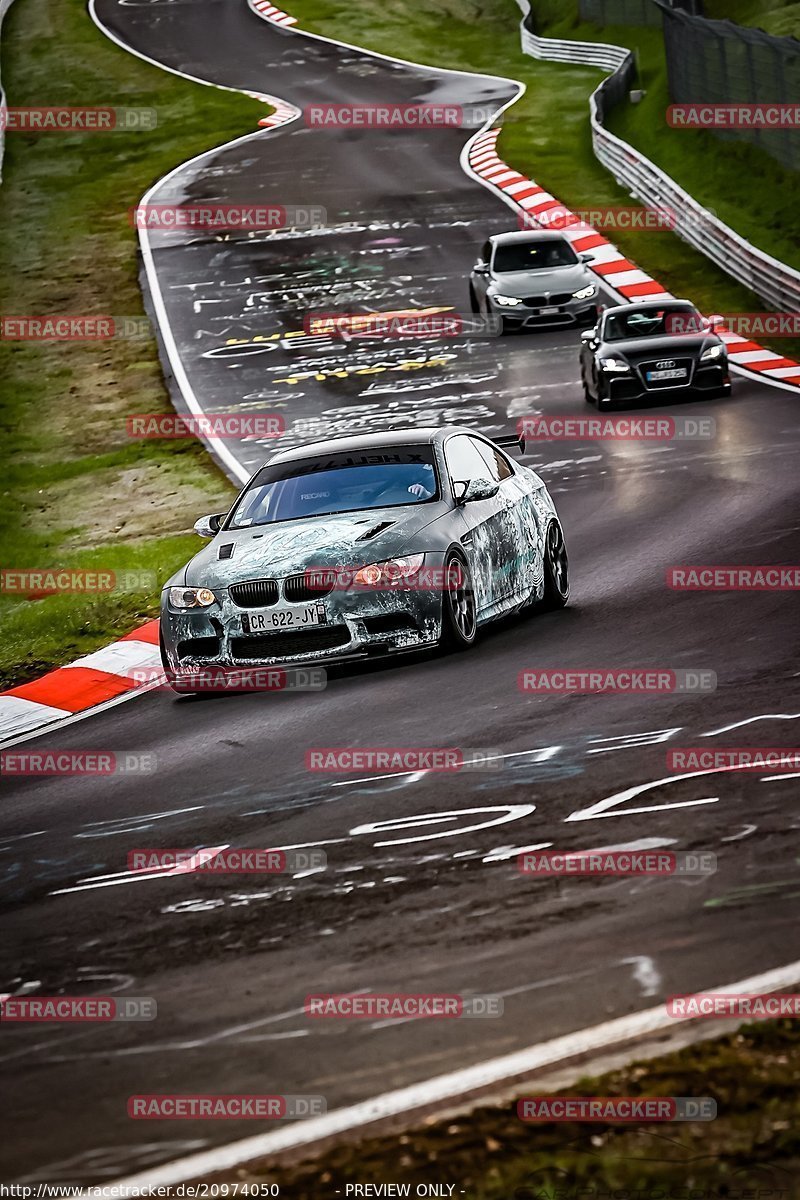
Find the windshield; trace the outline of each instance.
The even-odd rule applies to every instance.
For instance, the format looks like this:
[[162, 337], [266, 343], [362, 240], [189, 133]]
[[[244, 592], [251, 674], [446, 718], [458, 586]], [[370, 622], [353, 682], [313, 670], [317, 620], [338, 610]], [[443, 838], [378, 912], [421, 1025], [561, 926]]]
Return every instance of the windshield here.
[[439, 497], [432, 446], [393, 447], [382, 451], [348, 451], [317, 458], [266, 466], [258, 473], [236, 506], [229, 527], [237, 528], [319, 516], [392, 506], [418, 504]]
[[495, 272], [500, 273], [549, 269], [567, 266], [573, 266], [579, 262], [578, 256], [566, 240], [558, 239], [532, 239], [496, 245], [493, 266]]
[[670, 337], [706, 333], [709, 328], [708, 322], [693, 308], [684, 306], [660, 309], [634, 310], [627, 312], [610, 314], [606, 316], [602, 339], [608, 342], [634, 339], [640, 337], [646, 338], [666, 336]]

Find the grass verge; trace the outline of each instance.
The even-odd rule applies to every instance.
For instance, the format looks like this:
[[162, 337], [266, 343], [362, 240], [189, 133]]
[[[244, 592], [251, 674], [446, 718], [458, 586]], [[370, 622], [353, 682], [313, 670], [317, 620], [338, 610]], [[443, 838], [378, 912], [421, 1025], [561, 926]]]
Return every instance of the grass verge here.
[[[360, 0], [356, 6], [346, 0], [292, 0], [291, 9], [301, 28], [413, 61], [443, 67], [507, 75], [526, 83], [526, 94], [506, 113], [497, 151], [511, 166], [533, 178], [572, 209], [632, 204], [631, 197], [593, 157], [588, 113], [589, 96], [604, 75], [590, 68], [538, 62], [521, 53], [519, 35], [519, 11], [510, 0]], [[612, 239], [624, 253], [676, 295], [691, 298], [706, 312], [759, 312], [764, 306], [756, 297], [668, 231], [618, 231]], [[599, 41], [612, 33], [574, 24], [578, 0], [534, 0], [534, 7], [541, 11], [540, 32], [557, 32], [570, 36], [587, 32]], [[776, 198], [777, 224], [785, 218], [790, 233], [800, 222], [788, 191], [785, 204]], [[780, 338], [764, 342], [783, 354], [800, 355], [800, 341]], [[746, 183], [752, 199], [763, 184], [764, 174]], [[722, 212], [722, 197], [705, 197], [707, 205]], [[737, 213], [726, 212], [735, 228], [742, 227]], [[635, 30], [636, 36], [652, 34], [659, 31]], [[742, 169], [734, 162], [731, 169], [734, 176]]]
[[[198, 514], [225, 508], [234, 491], [198, 442], [133, 442], [126, 436], [125, 417], [131, 413], [171, 411], [154, 342], [150, 335], [89, 342], [0, 341], [3, 490], [0, 524], [0, 567], [20, 569], [69, 568], [151, 572], [158, 585], [92, 595], [60, 594], [36, 600], [0, 592], [0, 688], [18, 683], [93, 650], [157, 613], [159, 585], [198, 547], [190, 527]], [[156, 109], [158, 127], [153, 131], [94, 133], [7, 133], [3, 171], [3, 219], [0, 234], [0, 314], [79, 314], [142, 317], [136, 237], [127, 213], [152, 182], [189, 157], [255, 128], [266, 106], [247, 97], [190, 83], [142, 62], [110, 42], [92, 22], [82, 0], [15, 0], [2, 25], [2, 78], [10, 105], [130, 106]]]
[[[428, 1122], [400, 1136], [367, 1139], [333, 1149], [320, 1158], [286, 1168], [253, 1166], [237, 1173], [237, 1179], [278, 1184], [285, 1200], [319, 1200], [319, 1196], [354, 1195], [347, 1184], [407, 1184], [413, 1198], [418, 1185], [453, 1185], [452, 1196], [480, 1200], [788, 1200], [800, 1196], [800, 1103], [795, 1084], [800, 1066], [800, 1029], [794, 1020], [743, 1026], [737, 1033], [630, 1066], [596, 1078], [585, 1078], [559, 1095], [604, 1097], [709, 1096], [717, 1101], [717, 1118], [711, 1122], [635, 1124], [524, 1123], [516, 1117], [516, 1104], [482, 1107], [465, 1116]], [[539, 1094], [533, 1085], [525, 1094]]]

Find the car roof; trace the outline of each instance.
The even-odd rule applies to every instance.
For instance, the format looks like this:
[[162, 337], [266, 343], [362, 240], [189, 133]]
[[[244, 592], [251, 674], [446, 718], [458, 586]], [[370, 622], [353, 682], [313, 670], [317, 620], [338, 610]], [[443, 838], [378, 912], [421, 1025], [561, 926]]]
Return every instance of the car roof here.
[[377, 449], [401, 445], [420, 445], [441, 442], [453, 433], [466, 433], [484, 437], [478, 430], [460, 426], [450, 425], [446, 426], [414, 427], [407, 429], [395, 429], [348, 435], [317, 441], [311, 441], [284, 451], [280, 451], [270, 458], [269, 466], [279, 462], [291, 461], [350, 450]]
[[530, 229], [490, 235], [489, 241], [494, 245], [502, 245], [533, 240], [540, 241], [566, 241], [563, 231]]
[[626, 304], [615, 306], [610, 306], [603, 311], [603, 316], [624, 312], [631, 312], [655, 310], [660, 310], [667, 306], [671, 308], [683, 306], [694, 309], [696, 307], [692, 301], [681, 299], [664, 298], [660, 300], [646, 301], [633, 304]]

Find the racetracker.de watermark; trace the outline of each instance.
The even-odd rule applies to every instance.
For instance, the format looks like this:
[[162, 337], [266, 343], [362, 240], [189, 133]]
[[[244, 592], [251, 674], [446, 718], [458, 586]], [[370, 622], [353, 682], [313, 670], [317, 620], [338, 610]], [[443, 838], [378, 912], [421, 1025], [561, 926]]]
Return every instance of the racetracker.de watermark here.
[[398, 559], [359, 568], [351, 567], [308, 567], [304, 573], [306, 586], [311, 593], [316, 592], [326, 595], [333, 591], [347, 591], [364, 592], [404, 590], [426, 592], [456, 591], [465, 584], [465, 576], [463, 570], [457, 563], [447, 566], [416, 564], [413, 559]]
[[717, 677], [714, 671], [708, 669], [629, 668], [541, 668], [522, 670], [517, 677], [519, 691], [541, 694], [587, 694], [591, 693], [632, 694], [712, 693], [717, 689]]
[[200, 416], [183, 416], [176, 414], [163, 414], [152, 413], [132, 415], [126, 418], [126, 434], [132, 439], [173, 439], [196, 438], [234, 439], [241, 440], [279, 437], [285, 432], [285, 422], [282, 416], [275, 414], [218, 413]]
[[782, 337], [800, 337], [800, 313], [786, 312], [738, 312], [716, 313], [706, 318], [695, 313], [676, 311], [666, 315], [664, 321], [665, 333], [674, 336], [698, 336], [721, 330], [747, 338]]
[[310, 871], [317, 872], [327, 869], [327, 855], [319, 849], [292, 849], [287, 851], [274, 849], [226, 847], [222, 849], [140, 848], [132, 850], [127, 855], [128, 870], [138, 872], [168, 872], [172, 874], [280, 874]]
[[438, 310], [406, 310], [404, 311], [364, 313], [326, 312], [308, 314], [304, 319], [304, 333], [311, 337], [320, 336], [339, 337], [343, 339], [413, 339], [422, 340], [438, 338], [494, 338], [502, 335], [502, 318], [498, 315], [465, 314]]
[[667, 769], [678, 772], [741, 770], [747, 771], [800, 772], [800, 749], [788, 747], [751, 747], [724, 748], [693, 747], [673, 748], [666, 753]]
[[471, 105], [394, 103], [384, 101], [354, 104], [318, 103], [307, 105], [303, 110], [303, 119], [306, 126], [313, 129], [356, 130], [374, 129], [404, 131], [417, 131], [438, 128], [480, 128], [495, 115], [495, 106]]
[[581, 876], [703, 876], [714, 874], [717, 869], [717, 859], [713, 853], [649, 851], [605, 851], [601, 850], [567, 851], [548, 850], [537, 852], [526, 851], [519, 854], [517, 864], [520, 873], [542, 877]]
[[128, 751], [118, 752], [110, 750], [0, 750], [0, 776], [82, 776], [147, 775], [155, 773], [158, 764], [156, 754], [149, 751], [142, 752]]
[[7, 1023], [102, 1023], [120, 1021], [153, 1021], [157, 1015], [157, 1002], [153, 997], [55, 996], [1, 996], [0, 1001], [0, 1025]]
[[185, 691], [221, 694], [228, 692], [258, 692], [279, 693], [316, 692], [325, 690], [327, 686], [327, 671], [323, 668], [236, 667], [183, 664], [179, 672], [171, 672], [166, 676], [162, 668], [132, 668], [126, 676], [139, 686], [151, 686], [156, 689], [172, 690], [175, 686]]
[[334, 994], [309, 994], [304, 1001], [304, 1012], [310, 1018], [359, 1019], [422, 1019], [493, 1018], [503, 1016], [503, 999], [495, 995], [472, 995], [433, 993], [418, 994], [398, 993], [356, 993]]
[[538, 1096], [522, 1098], [517, 1102], [517, 1116], [525, 1122], [589, 1122], [632, 1123], [710, 1121], [717, 1117], [717, 1103], [712, 1097], [570, 1097]]
[[152, 325], [146, 316], [125, 316], [74, 314], [30, 314], [0, 316], [0, 340], [44, 342], [57, 341], [92, 342], [122, 339], [142, 340], [153, 336]]
[[682, 216], [674, 210], [666, 208], [648, 208], [632, 206], [601, 206], [572, 210], [562, 206], [556, 206], [538, 215], [521, 211], [516, 219], [520, 230], [542, 228], [554, 230], [568, 230], [573, 233], [584, 231], [588, 233], [596, 231], [656, 232], [660, 231], [673, 232], [682, 222]]
[[794, 993], [757, 994], [725, 992], [721, 993], [700, 993], [669, 996], [666, 1003], [667, 1014], [677, 1019], [689, 1017], [700, 1018], [732, 1018], [750, 1020], [792, 1018], [800, 1017], [800, 994]]
[[562, 417], [541, 415], [520, 418], [517, 426], [518, 434], [527, 441], [550, 440], [570, 440], [585, 441], [596, 440], [631, 441], [710, 440], [716, 436], [716, 420], [712, 417]]
[[150, 571], [128, 570], [124, 571], [53, 568], [2, 568], [0, 572], [0, 592], [34, 598], [40, 598], [57, 594], [96, 594], [146, 592], [157, 590], [158, 582], [156, 572]]
[[211, 202], [190, 204], [150, 204], [140, 205], [128, 211], [130, 224], [135, 228], [169, 233], [191, 231], [218, 232], [255, 232], [290, 228], [317, 229], [327, 226], [327, 210], [319, 205], [286, 205], [257, 203], [222, 204]]
[[673, 104], [667, 107], [667, 124], [672, 128], [772, 130], [777, 129], [800, 129], [800, 103], [728, 103]]
[[729, 565], [682, 565], [669, 567], [666, 573], [666, 583], [670, 589], [680, 591], [792, 591], [800, 589], [800, 566]]
[[449, 747], [377, 747], [371, 748], [330, 747], [307, 749], [305, 756], [306, 769], [314, 772], [346, 773], [366, 771], [391, 772], [413, 772], [422, 771], [441, 772], [479, 770], [494, 770], [502, 768], [503, 760], [496, 750]]
[[301, 1119], [325, 1115], [327, 1108], [326, 1099], [320, 1095], [218, 1094], [153, 1094], [130, 1096], [127, 1105], [128, 1116], [135, 1120], [196, 1120], [200, 1119], [257, 1120]]
[[27, 106], [29, 107], [0, 107], [0, 131], [34, 133], [44, 132], [85, 133], [130, 132], [140, 130], [154, 130], [157, 126], [157, 109], [111, 106]]

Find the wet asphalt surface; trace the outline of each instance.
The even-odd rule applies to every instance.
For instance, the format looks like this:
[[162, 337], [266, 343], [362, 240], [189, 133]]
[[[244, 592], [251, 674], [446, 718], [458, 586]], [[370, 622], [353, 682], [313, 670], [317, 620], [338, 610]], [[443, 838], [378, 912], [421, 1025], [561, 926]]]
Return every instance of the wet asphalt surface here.
[[[125, 1104], [131, 1094], [169, 1092], [315, 1093], [335, 1107], [654, 1004], [667, 994], [727, 983], [798, 957], [797, 780], [739, 773], [671, 780], [665, 753], [676, 746], [794, 745], [797, 735], [796, 603], [790, 593], [676, 593], [665, 587], [665, 570], [679, 563], [797, 563], [797, 400], [789, 393], [736, 379], [732, 399], [661, 406], [659, 413], [715, 417], [716, 436], [703, 442], [547, 442], [527, 458], [548, 481], [566, 531], [574, 593], [568, 610], [491, 627], [467, 656], [432, 656], [333, 671], [325, 692], [189, 700], [155, 691], [27, 746], [149, 752], [157, 768], [148, 776], [5, 781], [0, 843], [4, 939], [0, 991], [153, 996], [159, 1013], [153, 1022], [1, 1028], [5, 1142], [3, 1176], [10, 1181], [98, 1182], [256, 1131], [252, 1122], [131, 1122]], [[464, 129], [413, 133], [310, 130], [302, 121], [208, 155], [156, 191], [153, 203], [181, 198], [325, 206], [323, 231], [247, 239], [154, 239], [155, 262], [177, 348], [203, 412], [281, 412], [291, 439], [309, 417], [341, 431], [383, 424], [461, 422], [508, 433], [525, 413], [583, 415], [575, 330], [414, 343], [297, 345], [308, 311], [466, 307], [466, 274], [486, 234], [514, 225], [509, 210], [458, 167]], [[98, 16], [120, 39], [170, 66], [234, 87], [264, 90], [297, 104], [380, 99], [502, 104], [513, 91], [506, 83], [407, 68], [274, 29], [241, 6], [214, 0], [135, 6], [101, 0]], [[515, 871], [514, 851], [543, 843], [558, 849], [638, 845], [716, 853], [717, 874], [696, 878], [530, 880]], [[129, 878], [125, 859], [133, 848], [227, 845], [322, 848], [329, 867], [313, 876]], [[308, 1020], [302, 1009], [307, 993], [363, 990], [501, 994], [505, 1013], [498, 1019], [391, 1023]], [[713, 669], [719, 682], [713, 694], [549, 697], [520, 693], [516, 679], [523, 667], [623, 667]], [[317, 775], [304, 769], [309, 747], [348, 746], [457, 746], [497, 754], [494, 769], [377, 778]], [[268, 445], [250, 442], [229, 447], [247, 469], [262, 461]]]

